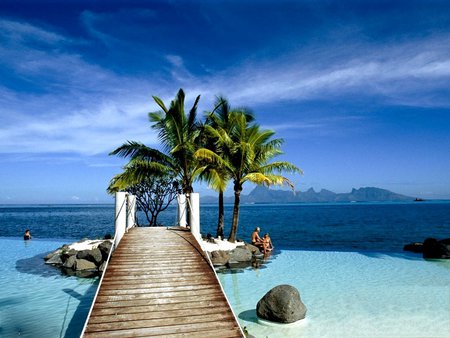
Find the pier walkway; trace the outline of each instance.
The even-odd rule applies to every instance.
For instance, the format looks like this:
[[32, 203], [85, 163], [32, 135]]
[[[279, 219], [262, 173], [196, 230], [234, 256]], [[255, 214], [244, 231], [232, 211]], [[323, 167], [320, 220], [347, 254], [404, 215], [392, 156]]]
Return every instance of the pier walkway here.
[[91, 313], [84, 331], [84, 337], [243, 337], [242, 332], [222, 290], [208, 259], [191, 232], [177, 228], [146, 228], [132, 228], [123, 238], [112, 256], [105, 272]]

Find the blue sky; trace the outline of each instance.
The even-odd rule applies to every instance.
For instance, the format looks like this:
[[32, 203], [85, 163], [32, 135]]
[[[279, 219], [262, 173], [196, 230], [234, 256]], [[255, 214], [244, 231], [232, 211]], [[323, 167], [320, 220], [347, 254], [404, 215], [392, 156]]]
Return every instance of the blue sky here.
[[[304, 170], [304, 175], [292, 178], [298, 190], [325, 188], [337, 192], [346, 192], [364, 186], [376, 186], [412, 196], [450, 199], [450, 3], [445, 1], [110, 1], [64, 1], [64, 6], [52, 1], [18, 1], [2, 0], [0, 8], [0, 203], [87, 203], [112, 201], [105, 191], [111, 177], [120, 172], [125, 161], [107, 154], [127, 140], [140, 141], [155, 147], [159, 144], [147, 118], [147, 112], [158, 110], [151, 96], [156, 95], [168, 103], [180, 88], [184, 88], [190, 104], [196, 95], [201, 94], [200, 113], [211, 108], [216, 95], [225, 95], [232, 105], [252, 108], [261, 126], [275, 130], [277, 136], [285, 139], [283, 159], [290, 161]], [[196, 187], [203, 194], [213, 194], [205, 185]]]

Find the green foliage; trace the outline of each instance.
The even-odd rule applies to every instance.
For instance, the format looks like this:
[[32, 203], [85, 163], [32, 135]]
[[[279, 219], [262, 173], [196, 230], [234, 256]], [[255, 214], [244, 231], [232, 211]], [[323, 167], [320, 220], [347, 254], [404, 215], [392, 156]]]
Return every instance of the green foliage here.
[[200, 96], [197, 96], [192, 107], [185, 113], [185, 94], [181, 88], [168, 108], [160, 98], [153, 96], [154, 101], [160, 107], [159, 111], [149, 113], [149, 119], [158, 135], [163, 151], [151, 148], [139, 142], [128, 141], [110, 154], [130, 159], [123, 172], [113, 177], [108, 188], [109, 193], [125, 190], [151, 189], [155, 180], [169, 177], [175, 182], [179, 182], [182, 192], [186, 194], [193, 192], [193, 183], [196, 179], [205, 181], [214, 189], [219, 192], [219, 203], [218, 234], [223, 235], [223, 194], [229, 182], [233, 182], [235, 198], [233, 213], [233, 221], [229, 240], [235, 242], [238, 224], [240, 196], [244, 182], [266, 185], [287, 185], [293, 188], [292, 182], [280, 174], [284, 172], [301, 173], [300, 169], [291, 163], [282, 161], [272, 161], [275, 157], [283, 153], [281, 149], [284, 140], [273, 137], [275, 133], [270, 130], [261, 129], [255, 121], [253, 113], [246, 108], [232, 109], [225, 98], [218, 97], [212, 111], [205, 114], [204, 124], [197, 120], [197, 108]]
[[217, 167], [224, 172], [221, 176], [233, 181], [235, 198], [233, 213], [233, 222], [229, 238], [230, 241], [235, 242], [238, 224], [240, 196], [244, 183], [248, 181], [260, 185], [281, 185], [286, 184], [293, 189], [293, 185], [289, 179], [280, 174], [284, 172], [301, 173], [300, 169], [291, 163], [282, 161], [271, 162], [273, 158], [283, 153], [281, 149], [282, 139], [273, 139], [274, 131], [261, 129], [259, 125], [253, 122], [253, 115], [247, 113], [243, 110], [228, 110], [227, 123], [220, 124], [216, 122], [221, 120], [215, 114], [211, 114], [207, 117], [215, 123], [207, 125], [205, 129], [214, 142], [209, 141], [215, 146], [197, 150], [196, 156], [199, 160], [204, 161], [213, 167]]

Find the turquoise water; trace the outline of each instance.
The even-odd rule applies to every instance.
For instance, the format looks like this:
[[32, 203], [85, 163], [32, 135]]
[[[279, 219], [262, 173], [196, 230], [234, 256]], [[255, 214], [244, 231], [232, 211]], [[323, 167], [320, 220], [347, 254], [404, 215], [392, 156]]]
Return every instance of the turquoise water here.
[[[247, 269], [237, 273], [218, 274], [221, 282], [241, 325], [257, 338], [297, 337], [450, 337], [450, 260], [424, 260], [417, 255], [400, 253], [343, 252], [321, 251], [302, 251], [284, 250], [268, 262], [266, 269]], [[271, 288], [281, 284], [288, 284], [297, 288], [308, 310], [304, 320], [293, 326], [268, 325], [260, 323], [256, 316], [256, 304]]]
[[[238, 236], [247, 240], [256, 225], [270, 233], [277, 250], [282, 250], [267, 265], [265, 269], [247, 270], [243, 273], [220, 275], [227, 293], [243, 324], [257, 337], [394, 337], [450, 337], [450, 297], [449, 290], [450, 262], [424, 261], [420, 255], [404, 254], [402, 250], [404, 244], [423, 240], [427, 237], [450, 238], [450, 202], [430, 202], [419, 203], [381, 203], [242, 205], [241, 210]], [[43, 255], [64, 244], [80, 240], [84, 237], [99, 238], [114, 231], [114, 205], [0, 205], [0, 337], [79, 337], [97, 286], [97, 280], [62, 276], [59, 271], [43, 264]], [[257, 301], [272, 287], [284, 283], [292, 284], [298, 288], [308, 309], [307, 320], [298, 328], [267, 327], [256, 322], [255, 309]], [[215, 234], [217, 205], [201, 205], [202, 232]], [[176, 209], [172, 207], [160, 219], [165, 224], [173, 224], [176, 218]], [[227, 220], [224, 231], [228, 233], [231, 221], [232, 205], [225, 208]], [[30, 228], [34, 239], [24, 243], [22, 236], [25, 228]]]
[[56, 269], [45, 265], [43, 259], [45, 252], [53, 251], [65, 243], [60, 240], [52, 240], [34, 239], [30, 241], [24, 241], [20, 239], [0, 238], [0, 337], [79, 337], [97, 287], [98, 279], [84, 279], [64, 276]]

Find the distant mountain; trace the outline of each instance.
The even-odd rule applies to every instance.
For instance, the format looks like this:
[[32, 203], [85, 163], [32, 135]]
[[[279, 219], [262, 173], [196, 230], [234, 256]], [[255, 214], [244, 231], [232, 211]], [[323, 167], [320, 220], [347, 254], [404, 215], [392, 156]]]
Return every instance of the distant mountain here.
[[[372, 187], [366, 187], [355, 189], [348, 193], [335, 193], [331, 191], [323, 189], [317, 192], [312, 188], [304, 192], [298, 191], [295, 192], [283, 190], [273, 190], [263, 186], [257, 186], [247, 195], [241, 195], [241, 203], [297, 203], [301, 202], [308, 203], [333, 202], [371, 202], [394, 201], [413, 201], [414, 198], [392, 192], [388, 190]], [[209, 196], [201, 197], [202, 203], [217, 203], [217, 197]], [[225, 197], [225, 203], [234, 203], [234, 197]]]

